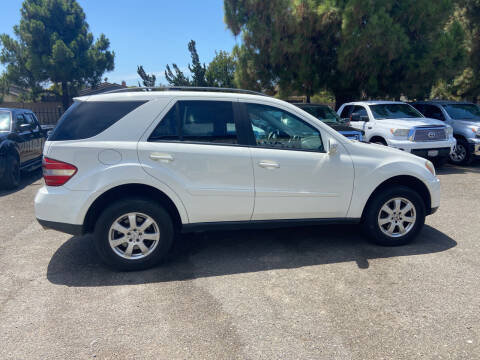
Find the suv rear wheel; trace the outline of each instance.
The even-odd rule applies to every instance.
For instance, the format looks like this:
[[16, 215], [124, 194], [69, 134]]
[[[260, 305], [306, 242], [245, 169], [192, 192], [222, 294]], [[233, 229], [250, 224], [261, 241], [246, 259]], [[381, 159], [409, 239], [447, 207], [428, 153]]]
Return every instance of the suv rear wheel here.
[[424, 225], [425, 217], [425, 206], [423, 200], [418, 193], [407, 187], [403, 186], [395, 186], [384, 190], [376, 194], [366, 209], [363, 220], [363, 227], [366, 234], [369, 237], [377, 244], [387, 246], [396, 246], [409, 243], [418, 233]]
[[169, 213], [160, 205], [143, 198], [127, 198], [114, 203], [104, 210], [97, 221], [94, 232], [96, 248], [100, 256], [108, 265], [121, 270], [141, 270], [154, 266], [164, 259], [171, 247], [174, 235], [174, 227]]

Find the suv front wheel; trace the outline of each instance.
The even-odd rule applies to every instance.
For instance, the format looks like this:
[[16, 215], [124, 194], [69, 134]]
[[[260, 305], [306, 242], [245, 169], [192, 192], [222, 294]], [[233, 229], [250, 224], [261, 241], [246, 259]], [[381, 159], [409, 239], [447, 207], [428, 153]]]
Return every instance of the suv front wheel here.
[[407, 187], [399, 185], [379, 191], [370, 202], [364, 214], [363, 221], [364, 232], [377, 244], [387, 246], [396, 246], [406, 244], [412, 241], [424, 225], [425, 217], [425, 206], [423, 200], [418, 193]]
[[167, 211], [160, 205], [144, 198], [127, 198], [113, 203], [102, 212], [96, 224], [94, 235], [96, 248], [101, 258], [109, 265], [120, 270], [140, 270], [149, 268], [157, 264], [166, 256], [172, 245], [174, 234], [174, 229], [171, 217]]

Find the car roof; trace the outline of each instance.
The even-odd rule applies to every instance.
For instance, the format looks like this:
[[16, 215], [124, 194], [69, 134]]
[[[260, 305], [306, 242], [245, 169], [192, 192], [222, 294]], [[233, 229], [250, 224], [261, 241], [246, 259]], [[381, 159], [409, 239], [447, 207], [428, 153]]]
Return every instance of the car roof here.
[[421, 104], [436, 105], [440, 105], [459, 104], [474, 104], [470, 102], [461, 101], [443, 100], [426, 100], [424, 101], [416, 101], [411, 103], [414, 104]]
[[321, 107], [328, 107], [330, 106], [326, 104], [312, 103], [291, 103], [294, 105], [300, 107], [304, 106]]
[[23, 112], [21, 113], [25, 112], [32, 113], [32, 110], [20, 108], [0, 108], [0, 111], [17, 112]]
[[376, 100], [369, 100], [367, 101], [358, 101], [346, 103], [343, 105], [371, 105], [390, 104], [405, 104], [405, 102], [399, 101], [394, 101]]

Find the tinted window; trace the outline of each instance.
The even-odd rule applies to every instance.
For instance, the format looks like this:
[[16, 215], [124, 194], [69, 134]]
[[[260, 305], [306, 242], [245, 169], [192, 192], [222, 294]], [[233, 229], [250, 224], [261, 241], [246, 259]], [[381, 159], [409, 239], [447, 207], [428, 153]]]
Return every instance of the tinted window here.
[[422, 117], [424, 116], [411, 106], [407, 104], [379, 104], [375, 105], [369, 105], [375, 119], [379, 120], [386, 119], [391, 119], [414, 118]]
[[21, 125], [26, 124], [28, 124], [27, 120], [25, 118], [22, 114], [18, 114], [16, 118], [16, 124], [15, 124], [17, 131], [22, 132], [26, 131], [30, 131], [31, 130], [23, 129], [21, 127]]
[[84, 139], [97, 135], [111, 126], [126, 115], [147, 101], [132, 101], [110, 102], [84, 102], [78, 101], [73, 104], [64, 114], [61, 118], [53, 133], [49, 138], [50, 141], [71, 140]]
[[353, 106], [352, 105], [348, 105], [343, 108], [343, 109], [340, 116], [342, 119], [349, 118], [351, 110], [352, 110]]
[[238, 144], [237, 133], [233, 113], [233, 106], [232, 102], [224, 101], [178, 101], [164, 117], [148, 139], [152, 141], [159, 140], [177, 140], [195, 142], [202, 142], [222, 144]]
[[0, 131], [10, 131], [11, 117], [10, 112], [0, 112]]
[[300, 108], [324, 122], [331, 123], [340, 123], [341, 121], [340, 117], [331, 108], [327, 106], [301, 105]]
[[24, 116], [26, 120], [32, 127], [32, 131], [40, 131], [39, 126], [36, 120], [35, 120], [33, 115], [29, 113], [25, 113]]
[[366, 111], [365, 107], [356, 105], [358, 106], [355, 106], [352, 112], [352, 114], [355, 113], [359, 115], [361, 117], [366, 116], [364, 117], [368, 117], [367, 111]]
[[443, 105], [444, 108], [453, 120], [462, 119], [472, 121], [480, 121], [480, 109], [477, 105], [471, 104], [452, 104], [448, 105]]
[[295, 116], [289, 113], [274, 107], [256, 104], [246, 104], [248, 115], [256, 141], [257, 146], [273, 148], [299, 150], [312, 150], [323, 151], [323, 146], [320, 133], [317, 129]]
[[426, 117], [440, 120], [444, 121], [444, 117], [441, 111], [437, 106], [429, 105], [425, 105], [424, 112], [423, 110], [423, 115]]

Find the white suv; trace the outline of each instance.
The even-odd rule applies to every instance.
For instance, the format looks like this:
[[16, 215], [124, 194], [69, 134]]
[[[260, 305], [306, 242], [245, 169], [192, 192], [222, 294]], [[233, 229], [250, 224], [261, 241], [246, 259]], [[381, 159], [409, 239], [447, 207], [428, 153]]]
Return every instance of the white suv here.
[[96, 249], [105, 262], [120, 269], [133, 270], [149, 267], [157, 263], [168, 253], [177, 233], [227, 227], [234, 228], [257, 226], [289, 226], [301, 224], [361, 222], [367, 234], [381, 245], [397, 245], [407, 243], [421, 230], [426, 216], [433, 213], [440, 204], [440, 185], [431, 162], [395, 149], [349, 140], [298, 107], [276, 99], [243, 91], [194, 91], [182, 88], [163, 91], [123, 91], [75, 99], [44, 147], [44, 177], [46, 185], [40, 189], [35, 199], [36, 217], [43, 226], [74, 234], [94, 233]]
[[338, 109], [338, 114], [343, 118], [349, 118], [351, 126], [365, 132], [364, 139], [370, 142], [390, 146], [422, 157], [431, 159], [437, 164], [441, 165], [447, 161], [456, 144], [456, 140], [453, 136], [453, 131], [452, 127], [439, 120], [426, 118], [412, 106], [403, 102], [381, 101], [361, 101], [344, 104]]

